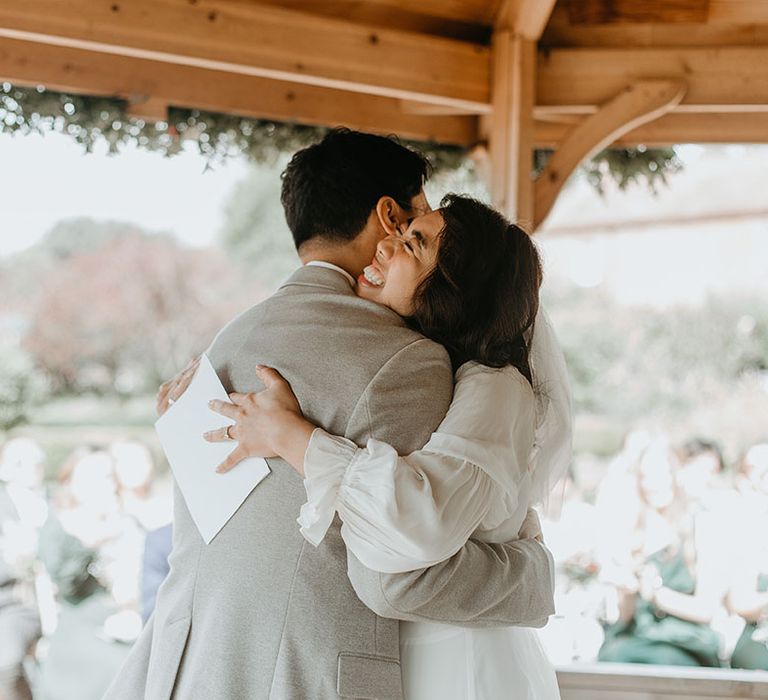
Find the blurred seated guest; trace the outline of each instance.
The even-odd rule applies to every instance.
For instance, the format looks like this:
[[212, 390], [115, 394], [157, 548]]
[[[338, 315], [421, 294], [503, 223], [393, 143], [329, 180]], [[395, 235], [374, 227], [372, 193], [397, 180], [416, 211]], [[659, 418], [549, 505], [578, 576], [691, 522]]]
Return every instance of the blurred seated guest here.
[[724, 476], [725, 464], [721, 448], [716, 442], [701, 438], [695, 438], [688, 441], [682, 446], [680, 458], [680, 466], [676, 473], [676, 482], [689, 502], [698, 502], [705, 501], [710, 495], [719, 491], [729, 490], [730, 486]]
[[739, 556], [734, 558], [738, 565], [734, 569], [734, 584], [728, 596], [729, 608], [744, 619], [746, 624], [731, 657], [731, 666], [735, 668], [768, 670], [768, 540], [763, 536], [749, 536], [768, 532], [768, 443], [753, 446], [746, 454], [739, 469], [738, 480], [740, 491], [745, 495], [745, 508], [742, 523], [745, 528], [739, 542], [744, 546]]
[[158, 589], [165, 579], [170, 569], [168, 560], [172, 546], [172, 524], [168, 524], [148, 533], [145, 542], [142, 577], [142, 616], [143, 622], [147, 621], [154, 610]]
[[736, 475], [736, 487], [747, 511], [751, 514], [758, 515], [768, 513], [768, 443], [763, 443], [752, 446], [745, 454], [741, 462]]
[[[626, 494], [623, 500], [635, 521], [629, 540], [617, 550], [601, 575], [615, 585], [617, 597], [614, 618], [606, 629], [606, 639], [599, 653], [599, 660], [613, 662], [701, 666], [719, 666], [720, 638], [708, 625], [722, 608], [725, 586], [711, 570], [700, 571], [697, 566], [694, 539], [685, 521], [686, 505], [676, 488], [674, 472], [678, 465], [673, 452], [664, 438], [654, 438], [642, 451], [629, 471], [635, 475], [632, 491]], [[603, 522], [603, 528], [611, 528], [613, 523]]]
[[595, 499], [595, 506], [600, 526], [600, 535], [595, 541], [601, 567], [611, 568], [618, 565], [623, 571], [633, 566], [630, 551], [627, 545], [634, 537], [641, 510], [641, 501], [637, 494], [637, 464], [641, 456], [651, 443], [652, 437], [650, 432], [643, 430], [634, 430], [627, 434], [621, 450], [610, 462], [606, 473], [598, 487]]
[[[681, 466], [676, 473], [676, 483], [686, 505], [686, 521], [694, 540], [693, 547], [696, 552], [698, 570], [723, 572], [723, 576], [718, 578], [723, 596], [730, 586], [726, 573], [734, 555], [734, 543], [742, 538], [743, 530], [737, 526], [738, 517], [743, 508], [742, 499], [734, 487], [732, 476], [726, 472], [724, 459], [720, 446], [712, 440], [699, 437], [685, 442], [680, 451]], [[745, 623], [736, 615], [731, 614], [724, 605], [710, 622], [711, 627], [721, 636], [721, 658], [730, 658]]]
[[100, 698], [128, 652], [127, 642], [133, 640], [142, 626], [136, 607], [142, 538], [133, 519], [124, 517], [120, 511], [112, 458], [107, 451], [99, 449], [81, 449], [65, 465], [49, 519], [41, 534], [40, 556], [56, 589], [59, 614], [56, 629], [49, 641], [48, 654], [41, 664], [40, 697], [44, 700], [87, 700]]
[[555, 664], [567, 664], [579, 661], [590, 662], [595, 660], [604, 638], [603, 629], [597, 620], [601, 618], [604, 597], [603, 586], [598, 579], [598, 565], [594, 546], [599, 537], [599, 524], [595, 507], [586, 501], [572, 469], [559, 486], [555, 488], [546, 506], [545, 516], [542, 520], [542, 530], [556, 562], [555, 613], [544, 629], [539, 630], [539, 636], [550, 660]]
[[109, 452], [113, 460], [115, 477], [117, 482], [119, 497], [123, 514], [134, 518], [145, 531], [154, 530], [168, 523], [172, 516], [171, 499], [153, 488], [155, 472], [154, 461], [150, 450], [143, 444], [137, 441], [121, 441], [110, 444]]
[[34, 588], [38, 533], [47, 516], [47, 507], [43, 486], [45, 455], [36, 442], [26, 438], [16, 438], [7, 442], [0, 453], [0, 699], [5, 700], [26, 700], [32, 697], [24, 666], [25, 659], [30, 658], [41, 633]]

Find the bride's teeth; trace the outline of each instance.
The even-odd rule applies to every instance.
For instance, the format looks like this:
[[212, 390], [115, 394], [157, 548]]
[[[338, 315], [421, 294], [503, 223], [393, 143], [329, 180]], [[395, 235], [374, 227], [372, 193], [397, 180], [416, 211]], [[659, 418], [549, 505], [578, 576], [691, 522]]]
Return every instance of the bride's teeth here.
[[372, 284], [376, 286], [382, 286], [384, 283], [384, 279], [380, 277], [372, 266], [369, 266], [364, 269], [364, 276], [367, 281]]

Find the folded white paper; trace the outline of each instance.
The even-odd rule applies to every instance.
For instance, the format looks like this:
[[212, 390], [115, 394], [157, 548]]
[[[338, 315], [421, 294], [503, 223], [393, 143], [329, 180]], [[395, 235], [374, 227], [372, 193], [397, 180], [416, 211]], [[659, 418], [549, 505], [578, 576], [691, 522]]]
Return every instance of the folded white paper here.
[[199, 366], [189, 386], [181, 397], [157, 420], [155, 425], [160, 441], [190, 513], [201, 535], [208, 545], [241, 505], [258, 483], [270, 473], [267, 462], [260, 458], [248, 458], [225, 474], [218, 474], [215, 469], [237, 445], [232, 441], [211, 443], [203, 439], [203, 433], [232, 424], [232, 420], [211, 410], [207, 404], [212, 398], [229, 402], [228, 395], [206, 355], [202, 355]]

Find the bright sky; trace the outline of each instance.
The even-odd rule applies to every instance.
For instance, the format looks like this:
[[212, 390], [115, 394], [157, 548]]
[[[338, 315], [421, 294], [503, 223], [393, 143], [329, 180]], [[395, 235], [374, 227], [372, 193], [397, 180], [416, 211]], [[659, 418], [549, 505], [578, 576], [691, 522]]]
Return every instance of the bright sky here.
[[[565, 277], [582, 286], [604, 285], [618, 301], [664, 305], [679, 302], [701, 302], [710, 294], [725, 290], [768, 291], [768, 201], [765, 197], [767, 146], [705, 147], [686, 145], [677, 148], [685, 168], [654, 196], [641, 186], [622, 193], [610, 186], [602, 199], [583, 179], [573, 181], [562, 193], [538, 240], [543, 247], [550, 276]], [[6, 256], [36, 243], [59, 219], [80, 216], [133, 222], [148, 230], [172, 232], [190, 245], [212, 244], [222, 223], [224, 203], [237, 182], [247, 173], [247, 164], [238, 158], [205, 172], [205, 162], [190, 145], [184, 154], [171, 158], [130, 147], [117, 156], [108, 156], [103, 148], [88, 156], [73, 139], [57, 134], [14, 137], [0, 133], [0, 256]], [[706, 221], [706, 214], [732, 212], [740, 217]], [[668, 223], [671, 217], [705, 218], [681, 223]], [[649, 227], [645, 220], [657, 220]]]
[[150, 230], [170, 231], [191, 245], [204, 245], [212, 241], [221, 223], [223, 203], [236, 182], [244, 176], [247, 166], [243, 160], [229, 160], [225, 166], [205, 172], [205, 161], [191, 148], [173, 159], [135, 148], [126, 148], [117, 156], [108, 156], [105, 149], [98, 149], [94, 154], [84, 155], [83, 148], [71, 138], [57, 134], [18, 136], [0, 133], [0, 210], [2, 214], [0, 237], [0, 256], [5, 256], [34, 244], [59, 220], [78, 216], [134, 222]]

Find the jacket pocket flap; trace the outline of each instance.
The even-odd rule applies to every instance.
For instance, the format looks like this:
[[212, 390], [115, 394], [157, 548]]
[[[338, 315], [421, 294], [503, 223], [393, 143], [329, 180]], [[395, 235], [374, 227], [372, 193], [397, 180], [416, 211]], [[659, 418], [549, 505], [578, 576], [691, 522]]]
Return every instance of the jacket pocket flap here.
[[167, 700], [171, 697], [191, 626], [191, 617], [185, 617], [166, 624], [159, 628], [155, 627], [152, 643], [151, 657], [147, 674], [145, 697], [154, 700]]
[[395, 658], [373, 655], [341, 652], [338, 656], [338, 680], [337, 691], [342, 698], [357, 698], [363, 700], [402, 700], [402, 688], [400, 662]]

